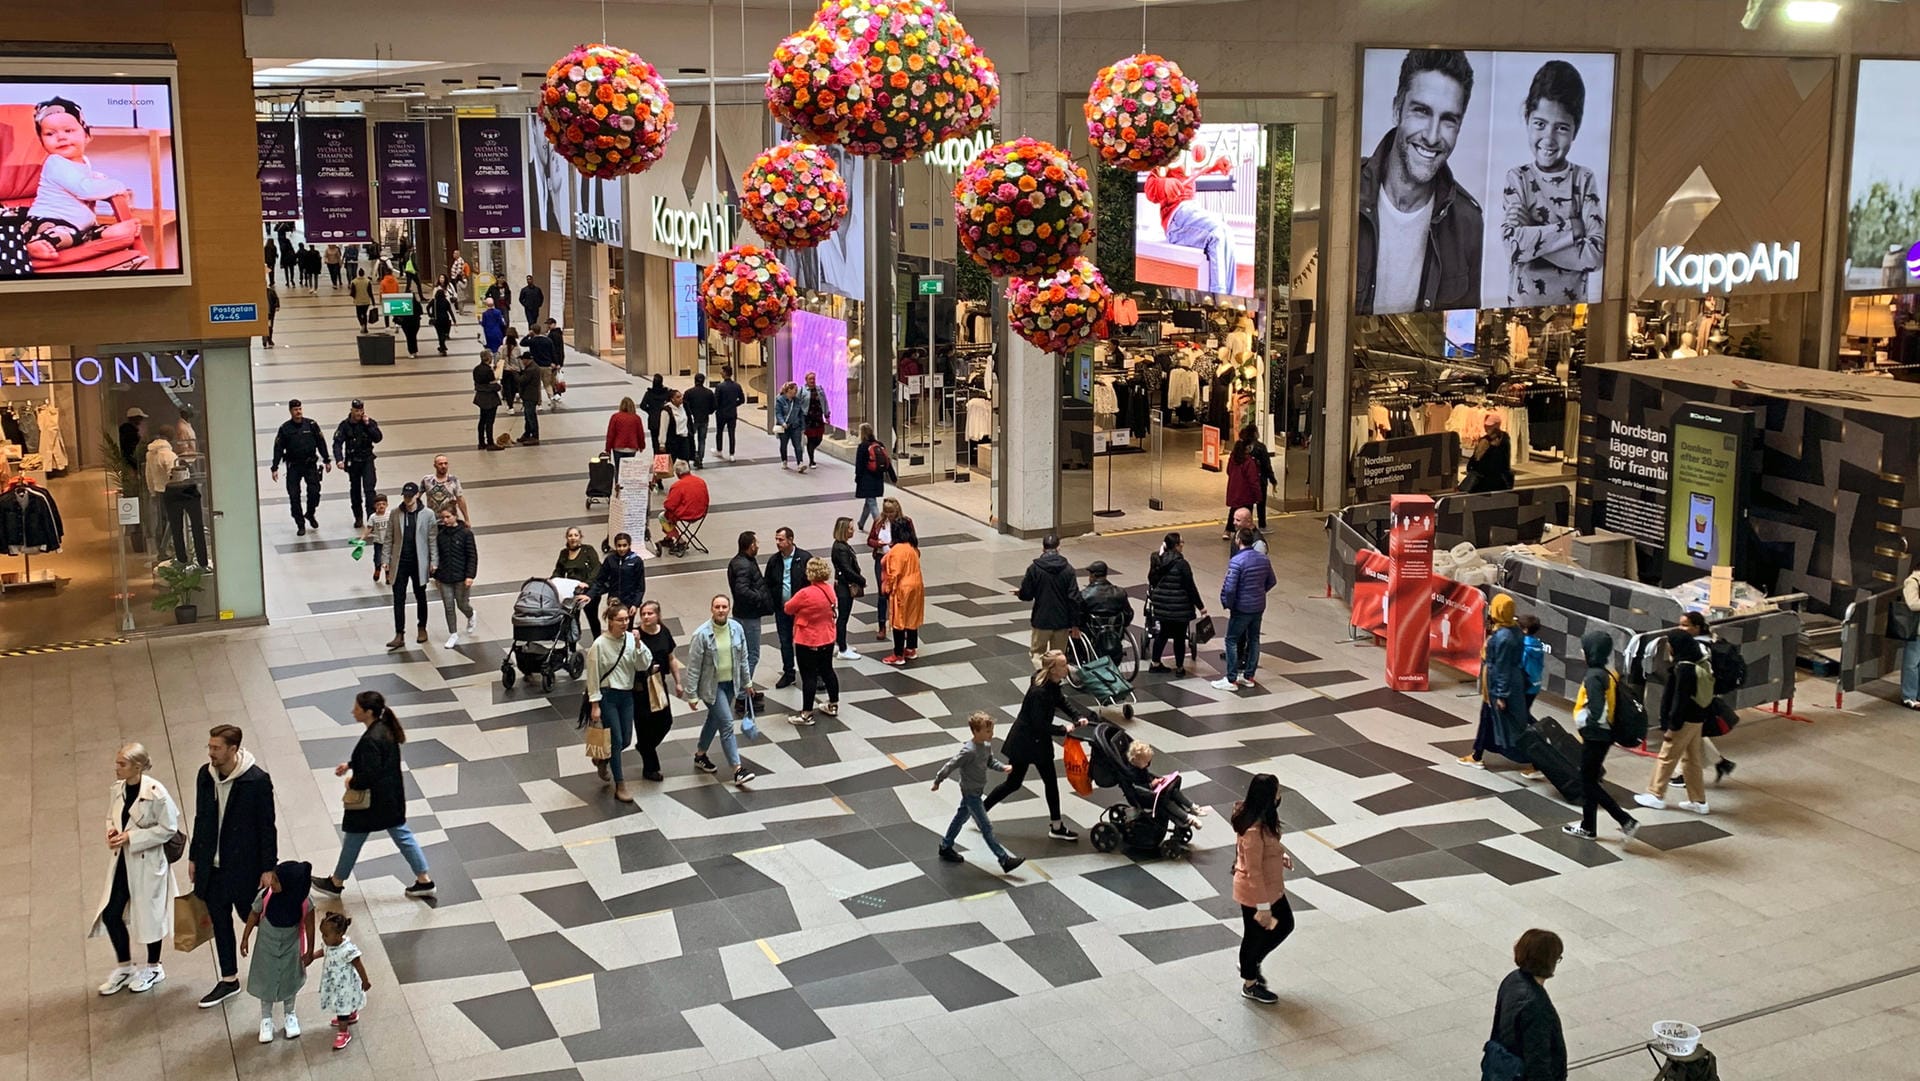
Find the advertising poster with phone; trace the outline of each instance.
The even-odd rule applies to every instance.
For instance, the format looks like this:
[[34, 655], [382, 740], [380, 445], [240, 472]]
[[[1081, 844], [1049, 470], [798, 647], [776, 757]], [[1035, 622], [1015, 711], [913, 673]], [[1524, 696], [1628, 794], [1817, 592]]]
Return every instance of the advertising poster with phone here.
[[1738, 568], [1737, 527], [1743, 518], [1742, 491], [1745, 469], [1745, 453], [1754, 420], [1750, 412], [1690, 402], [1675, 413], [1672, 428], [1673, 455], [1665, 549], [1669, 586], [1707, 574], [1713, 567], [1726, 564]]
[[326, 117], [303, 120], [300, 124], [300, 149], [304, 228], [308, 242], [366, 241], [372, 234], [370, 175], [367, 145], [368, 135], [366, 119], [357, 117]]
[[295, 124], [290, 121], [261, 121], [256, 123], [257, 135], [257, 174], [260, 191], [263, 221], [297, 221], [300, 217], [299, 188]]

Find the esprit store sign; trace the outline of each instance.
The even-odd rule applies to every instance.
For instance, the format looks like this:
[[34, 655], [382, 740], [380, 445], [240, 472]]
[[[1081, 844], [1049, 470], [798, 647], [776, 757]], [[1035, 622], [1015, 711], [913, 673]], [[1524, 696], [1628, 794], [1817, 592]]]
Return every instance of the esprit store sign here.
[[[77, 384], [92, 386], [109, 380], [115, 385], [150, 384], [191, 386], [194, 371], [201, 360], [201, 352], [114, 354], [105, 358], [86, 356], [73, 360], [73, 378]], [[43, 361], [11, 361], [10, 378], [0, 378], [0, 382], [10, 382], [16, 385], [41, 386], [44, 372]]]
[[[623, 221], [606, 216], [577, 212], [574, 216], [574, 236], [579, 239], [621, 246], [625, 244]], [[660, 236], [656, 230], [656, 240]]]
[[732, 247], [729, 213], [726, 204], [718, 202], [702, 203], [695, 210], [685, 211], [668, 209], [664, 196], [654, 195], [651, 199], [651, 237], [655, 243], [670, 247], [681, 257], [703, 251], [720, 252]]
[[1801, 245], [1798, 241], [1787, 246], [1777, 243], [1756, 243], [1750, 251], [1688, 253], [1680, 246], [1663, 246], [1656, 250], [1655, 288], [1670, 287], [1695, 289], [1703, 295], [1715, 292], [1727, 292], [1754, 281], [1780, 282], [1797, 281], [1800, 275]]

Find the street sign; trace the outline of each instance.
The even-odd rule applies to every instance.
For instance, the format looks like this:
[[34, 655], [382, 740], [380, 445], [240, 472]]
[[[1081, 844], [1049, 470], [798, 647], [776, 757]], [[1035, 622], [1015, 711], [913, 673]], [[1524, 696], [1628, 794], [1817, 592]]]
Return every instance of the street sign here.
[[209, 320], [213, 323], [235, 323], [256, 321], [259, 317], [257, 303], [209, 304]]
[[923, 275], [918, 278], [918, 294], [922, 296], [936, 296], [944, 294], [944, 277], [936, 275]]

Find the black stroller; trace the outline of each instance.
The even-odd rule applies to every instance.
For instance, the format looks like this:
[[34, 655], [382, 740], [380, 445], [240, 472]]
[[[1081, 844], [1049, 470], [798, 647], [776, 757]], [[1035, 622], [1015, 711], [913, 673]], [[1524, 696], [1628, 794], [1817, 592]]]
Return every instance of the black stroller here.
[[550, 579], [530, 578], [524, 582], [514, 605], [512, 617], [513, 641], [501, 667], [503, 686], [511, 691], [516, 679], [516, 670], [531, 679], [539, 676], [543, 693], [552, 690], [556, 673], [563, 670], [577, 678], [585, 668], [585, 657], [579, 649], [579, 611], [584, 601], [576, 597], [562, 598]]
[[1144, 772], [1127, 760], [1132, 737], [1112, 722], [1100, 722], [1087, 740], [1090, 747], [1089, 777], [1097, 787], [1119, 788], [1127, 801], [1111, 806], [1089, 832], [1094, 849], [1109, 853], [1124, 844], [1131, 855], [1159, 855], [1171, 859], [1187, 855], [1194, 831], [1176, 810], [1182, 780], [1174, 773], [1150, 785]]

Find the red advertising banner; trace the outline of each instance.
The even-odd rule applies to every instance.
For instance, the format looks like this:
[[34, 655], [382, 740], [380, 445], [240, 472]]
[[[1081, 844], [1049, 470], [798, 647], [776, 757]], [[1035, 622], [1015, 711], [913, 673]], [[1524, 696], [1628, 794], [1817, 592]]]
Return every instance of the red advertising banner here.
[[[1478, 676], [1486, 634], [1485, 617], [1486, 596], [1479, 588], [1436, 575], [1430, 578], [1432, 596], [1429, 635], [1429, 659], [1470, 675]], [[1387, 555], [1365, 549], [1355, 556], [1356, 575], [1350, 610], [1350, 625], [1384, 640], [1387, 636], [1388, 588], [1392, 564]]]
[[1221, 456], [1221, 431], [1216, 425], [1202, 425], [1201, 467], [1206, 470], [1218, 472], [1222, 469]]
[[1437, 523], [1434, 500], [1426, 495], [1394, 495], [1390, 505], [1388, 560], [1390, 564], [1386, 593], [1386, 680], [1388, 688], [1403, 691], [1428, 689], [1429, 640], [1432, 628], [1432, 554]]

